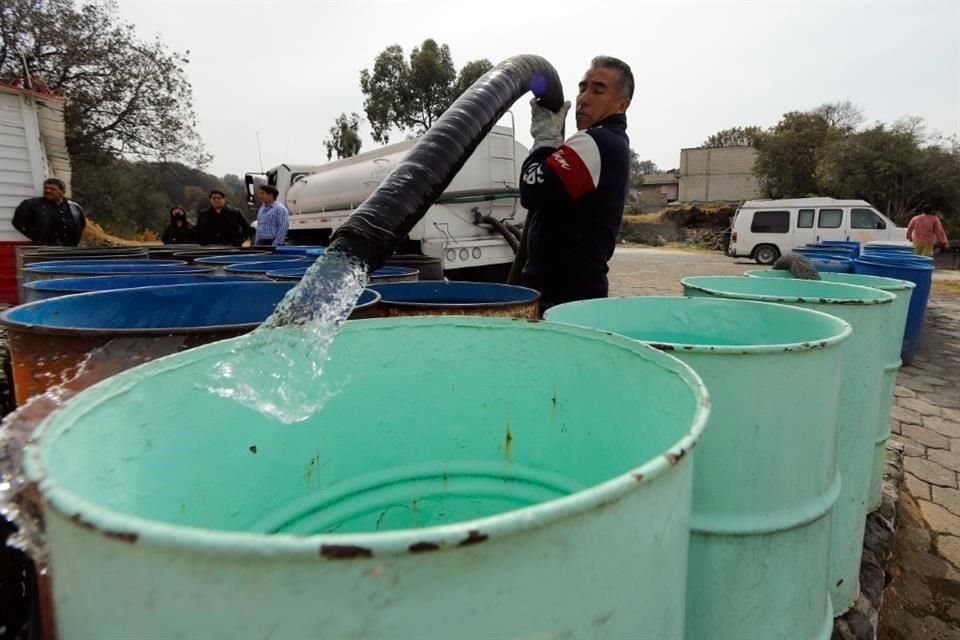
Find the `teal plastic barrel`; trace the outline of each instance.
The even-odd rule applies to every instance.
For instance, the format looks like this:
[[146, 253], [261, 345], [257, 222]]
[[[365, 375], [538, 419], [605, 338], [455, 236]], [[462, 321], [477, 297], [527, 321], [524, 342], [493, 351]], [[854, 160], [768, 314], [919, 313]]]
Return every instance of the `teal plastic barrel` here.
[[[888, 336], [883, 340], [888, 351], [881, 391], [874, 456], [867, 511], [872, 512], [881, 506], [883, 476], [886, 458], [886, 445], [891, 434], [890, 427], [890, 414], [893, 403], [897, 372], [901, 365], [901, 350], [913, 293], [916, 285], [909, 281], [892, 278], [855, 274], [820, 273], [821, 279], [828, 282], [866, 286], [893, 293], [896, 297], [889, 310], [891, 315], [887, 326]], [[760, 277], [793, 278], [789, 271], [759, 269], [745, 272], [748, 277]]]
[[[709, 399], [700, 379], [684, 363], [634, 341], [580, 328], [505, 319], [445, 317], [346, 322], [323, 366], [326, 384], [308, 383], [330, 399], [312, 418], [290, 426], [205, 390], [200, 383], [240, 342], [227, 339], [121, 373], [81, 393], [45, 421], [25, 455], [26, 474], [43, 496], [58, 628], [61, 638], [95, 638], [121, 628], [127, 637], [228, 639], [247, 638], [632, 638], [641, 630], [653, 638], [681, 638], [683, 630], [694, 448], [707, 420]], [[303, 384], [310, 377], [293, 375], [286, 384]], [[404, 384], [432, 377], [434, 384]]]
[[[879, 410], [883, 371], [888, 359], [886, 324], [889, 319], [889, 306], [897, 297], [891, 293], [861, 286], [804, 280], [715, 276], [682, 278], [685, 294], [692, 296], [707, 296], [782, 303], [822, 311], [843, 319], [853, 327], [853, 333], [843, 346], [843, 377], [837, 451], [837, 463], [842, 482], [841, 493], [834, 507], [831, 544], [830, 594], [835, 616], [842, 614], [853, 604], [859, 593], [859, 573]], [[799, 384], [794, 372], [788, 369], [770, 383], [788, 388]], [[809, 411], [825, 398], [807, 397]], [[754, 402], [757, 395], [745, 390], [745, 401]]]
[[[733, 300], [650, 296], [591, 300], [560, 305], [547, 310], [546, 320], [597, 328], [643, 341], [675, 355], [700, 374], [711, 394], [711, 420], [695, 458], [686, 637], [691, 640], [830, 640], [833, 612], [827, 594], [830, 542], [830, 512], [841, 488], [836, 465], [836, 441], [841, 379], [841, 346], [851, 333], [850, 324], [828, 314], [781, 305]], [[770, 384], [789, 370], [793, 386]]]

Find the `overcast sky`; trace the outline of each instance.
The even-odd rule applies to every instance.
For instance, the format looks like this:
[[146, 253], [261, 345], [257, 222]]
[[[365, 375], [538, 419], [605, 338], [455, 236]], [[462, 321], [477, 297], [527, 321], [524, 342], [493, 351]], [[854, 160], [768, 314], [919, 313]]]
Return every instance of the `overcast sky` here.
[[[664, 169], [678, 166], [681, 147], [697, 146], [718, 129], [741, 125], [774, 125], [785, 111], [809, 109], [827, 101], [851, 100], [864, 110], [869, 121], [891, 121], [906, 115], [924, 116], [930, 128], [951, 136], [960, 132], [960, 0], [925, 2], [574, 2], [333, 2], [191, 2], [119, 0], [119, 12], [146, 39], [158, 34], [171, 49], [191, 51], [186, 73], [192, 84], [200, 134], [214, 159], [208, 170], [218, 175], [259, 170], [257, 131], [260, 137], [263, 168], [286, 162], [322, 163], [326, 158], [322, 142], [339, 112], [364, 111], [358, 76], [387, 45], [400, 44], [406, 53], [428, 37], [449, 45], [456, 67], [480, 57], [496, 62], [520, 53], [541, 54], [558, 69], [567, 96], [571, 98], [591, 56], [604, 53], [625, 59], [633, 68], [638, 88], [628, 115], [630, 143], [642, 159], [651, 159]], [[519, 140], [529, 145], [529, 106], [524, 98], [513, 107]], [[365, 125], [363, 151], [374, 146]], [[571, 110], [566, 128], [575, 127]]]

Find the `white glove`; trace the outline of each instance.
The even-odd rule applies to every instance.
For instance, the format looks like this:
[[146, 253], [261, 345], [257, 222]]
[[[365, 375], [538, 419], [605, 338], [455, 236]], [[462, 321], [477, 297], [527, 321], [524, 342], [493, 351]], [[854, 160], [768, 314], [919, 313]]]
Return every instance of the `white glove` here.
[[564, 124], [567, 113], [571, 106], [571, 101], [564, 102], [559, 111], [555, 113], [538, 104], [537, 98], [532, 98], [531, 103], [532, 113], [531, 134], [534, 139], [531, 151], [543, 147], [557, 148], [562, 145]]

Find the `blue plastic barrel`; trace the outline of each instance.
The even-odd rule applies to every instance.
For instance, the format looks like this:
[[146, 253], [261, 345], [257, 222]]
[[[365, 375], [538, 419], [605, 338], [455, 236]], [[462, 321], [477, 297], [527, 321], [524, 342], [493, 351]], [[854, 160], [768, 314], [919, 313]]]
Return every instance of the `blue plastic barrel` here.
[[280, 254], [289, 254], [308, 255], [310, 251], [323, 250], [324, 247], [313, 245], [284, 245], [275, 247], [275, 253]]
[[842, 258], [850, 258], [850, 252], [841, 249], [815, 248], [807, 246], [795, 247], [791, 252], [801, 255], [809, 257]]
[[915, 263], [925, 265], [934, 265], [933, 257], [917, 255], [907, 252], [865, 252], [861, 257], [865, 259], [877, 262], [900, 264], [911, 264]]
[[119, 266], [123, 265], [132, 266], [171, 266], [186, 265], [188, 262], [177, 259], [166, 259], [156, 260], [144, 258], [127, 259], [123, 258], [116, 259], [96, 260], [68, 260], [33, 263], [25, 267], [25, 269], [47, 270], [53, 270], [58, 268], [90, 265], [101, 266]]
[[853, 272], [853, 258], [844, 258], [832, 257], [828, 258], [815, 256], [807, 256], [815, 268], [818, 272], [849, 273]]
[[859, 257], [861, 250], [861, 243], [852, 241], [842, 241], [824, 240], [819, 243], [820, 246], [825, 246], [830, 247], [834, 246], [845, 247], [850, 250], [853, 258]]
[[918, 347], [922, 331], [925, 313], [931, 288], [933, 265], [913, 260], [877, 260], [868, 254], [854, 262], [855, 273], [912, 281], [916, 286], [910, 300], [909, 310], [901, 355], [902, 364], [911, 364]]
[[421, 281], [417, 282], [398, 282], [383, 284], [372, 284], [369, 288], [379, 293], [382, 297], [378, 310], [382, 316], [439, 315], [468, 315], [501, 316], [534, 319], [539, 317], [538, 303], [540, 296], [538, 291], [524, 287], [491, 283], [472, 282]]
[[259, 261], [240, 263], [232, 263], [224, 267], [225, 274], [248, 275], [255, 275], [266, 279], [266, 274], [270, 271], [277, 270], [279, 265], [289, 266], [291, 268], [295, 268], [298, 266], [308, 267], [315, 261], [310, 257], [295, 257], [292, 259], [288, 259], [280, 261]]
[[325, 254], [327, 248], [321, 247], [315, 247], [306, 251], [306, 255], [316, 257], [320, 256]]
[[135, 263], [119, 261], [87, 261], [81, 264], [43, 263], [26, 268], [22, 272], [22, 281], [25, 286], [33, 281], [71, 277], [80, 277], [143, 274], [191, 274], [212, 273], [215, 269], [208, 267], [187, 265], [175, 260], [172, 265], [166, 261], [144, 260]]
[[875, 241], [867, 243], [862, 246], [862, 251], [901, 251], [912, 252], [913, 248], [911, 242], [905, 240], [903, 241]]
[[[31, 397], [42, 394], [76, 374], [81, 364], [93, 356], [97, 358], [96, 365], [85, 370], [83, 387], [140, 363], [190, 348], [248, 332], [265, 320], [295, 283], [254, 281], [162, 286], [103, 291], [64, 296], [14, 307], [0, 315], [0, 323], [8, 333], [17, 405], [22, 405]], [[365, 289], [350, 317], [367, 313], [379, 300], [379, 294]]]
[[811, 262], [818, 272], [849, 273], [853, 271], [853, 258], [848, 254], [845, 256], [838, 253], [831, 253], [827, 251], [813, 250], [801, 248], [795, 248], [793, 252], [806, 258]]
[[811, 243], [804, 246], [805, 248], [837, 255], [841, 255], [849, 257], [856, 257], [858, 250], [845, 244], [835, 244]]
[[163, 274], [159, 275], [132, 275], [62, 278], [32, 282], [25, 286], [27, 303], [67, 295], [97, 291], [157, 286], [192, 284], [237, 282], [244, 281], [254, 281], [258, 279], [242, 276], [220, 276], [208, 274]]
[[226, 255], [202, 257], [196, 259], [195, 264], [209, 266], [224, 265], [247, 264], [259, 262], [280, 262], [299, 261], [304, 259], [303, 255], [291, 254], [252, 254], [248, 255]]
[[[381, 267], [368, 275], [368, 283], [372, 284], [392, 282], [417, 281], [419, 273], [417, 269], [398, 267]], [[298, 281], [303, 277], [309, 266], [302, 266], [295, 268], [285, 268], [268, 271], [267, 276], [271, 279], [281, 281]]]

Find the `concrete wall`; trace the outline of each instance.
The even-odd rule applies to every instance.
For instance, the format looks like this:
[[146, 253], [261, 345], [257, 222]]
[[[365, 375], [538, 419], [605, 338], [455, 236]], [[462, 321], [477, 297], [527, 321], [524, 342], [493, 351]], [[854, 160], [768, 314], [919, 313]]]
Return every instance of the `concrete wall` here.
[[670, 202], [676, 201], [678, 197], [679, 186], [676, 182], [671, 184], [659, 184], [641, 185], [636, 191], [636, 199], [639, 205], [644, 208], [655, 207], [659, 208], [665, 206]]
[[751, 147], [724, 147], [720, 148], [706, 148], [682, 149], [681, 156], [679, 191], [679, 200], [685, 202], [736, 201], [749, 199], [759, 195], [759, 182], [752, 172], [756, 151]]

